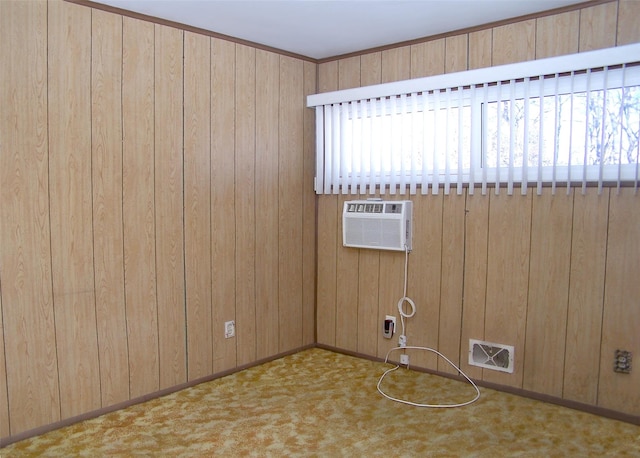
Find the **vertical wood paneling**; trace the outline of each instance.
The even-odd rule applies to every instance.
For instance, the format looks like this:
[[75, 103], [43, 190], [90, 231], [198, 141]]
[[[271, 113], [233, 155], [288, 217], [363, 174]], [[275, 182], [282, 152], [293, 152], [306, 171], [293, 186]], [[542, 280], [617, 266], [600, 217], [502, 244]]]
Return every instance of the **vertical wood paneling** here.
[[338, 60], [338, 85], [340, 90], [358, 87], [361, 85], [360, 77], [361, 71], [361, 60], [359, 56], [343, 59]]
[[640, 42], [640, 28], [637, 21], [640, 16], [640, 3], [636, 0], [619, 0], [618, 5], [617, 36], [616, 46], [619, 46], [633, 43]]
[[160, 384], [161, 389], [170, 387], [186, 381], [186, 321], [185, 312], [184, 257], [183, 168], [184, 164], [183, 145], [183, 31], [155, 24], [155, 74], [163, 76], [155, 78], [155, 209], [158, 325]]
[[[337, 195], [320, 195], [317, 200], [318, 204], [317, 229], [318, 264], [317, 311], [316, 317], [317, 323], [317, 343], [335, 346], [336, 338], [337, 249], [341, 236], [339, 232], [338, 220], [341, 210], [338, 204]], [[318, 91], [324, 92], [338, 89], [338, 64], [336, 60], [318, 65]]]
[[338, 204], [337, 195], [322, 195], [318, 197], [317, 239], [319, 257], [318, 258], [317, 318], [317, 340], [319, 344], [335, 346], [336, 340], [336, 299], [337, 277], [337, 248], [341, 235], [338, 230], [338, 220], [341, 210]]
[[[358, 338], [358, 288], [354, 287], [358, 282], [358, 276], [359, 254], [361, 250], [342, 247], [342, 224], [341, 211], [345, 201], [360, 198], [356, 195], [352, 194], [338, 196], [338, 214], [337, 259], [337, 266], [343, 274], [337, 276], [336, 313], [336, 346], [353, 351], [357, 350]], [[342, 90], [360, 86], [361, 63], [359, 57], [342, 59], [338, 62], [338, 89]]]
[[211, 282], [212, 294], [212, 332], [214, 360], [213, 365], [214, 373], [235, 367], [237, 363], [237, 337], [224, 339], [224, 321], [236, 320], [236, 291], [238, 287], [236, 280], [236, 244], [235, 155], [229, 153], [235, 151], [236, 135], [235, 115], [236, 73], [235, 44], [214, 38], [211, 42], [211, 203], [211, 224], [212, 252], [211, 256], [212, 276]]
[[[463, 280], [464, 270], [464, 244], [465, 194], [460, 195], [452, 193], [444, 200], [442, 220], [441, 278], [440, 295], [439, 330], [438, 350], [445, 355], [458, 366], [458, 357], [460, 353], [461, 337]], [[438, 370], [454, 374], [458, 372], [443, 359], [438, 358]]]
[[524, 196], [518, 192], [508, 196], [504, 189], [498, 196], [493, 191], [490, 195], [488, 244], [487, 285], [485, 316], [485, 339], [490, 342], [515, 346], [514, 374], [483, 370], [483, 380], [515, 387], [522, 387], [529, 268], [531, 220], [531, 192]]
[[615, 373], [612, 368], [615, 349], [632, 351], [634, 357], [633, 362], [635, 366], [637, 351], [640, 347], [640, 309], [637, 304], [640, 297], [640, 283], [637, 276], [640, 271], [640, 200], [633, 188], [623, 188], [619, 194], [613, 189], [610, 194], [608, 236], [604, 304], [602, 326], [602, 341], [600, 357], [600, 373], [598, 389], [598, 406], [638, 416], [640, 412], [640, 371], [632, 369], [629, 374]]
[[315, 161], [315, 115], [313, 110], [306, 108], [306, 96], [316, 92], [317, 82], [317, 65], [305, 61], [303, 65], [304, 81], [304, 92], [305, 98], [299, 102], [302, 106], [304, 127], [303, 150], [303, 191], [302, 195], [303, 253], [302, 291], [303, 325], [303, 345], [309, 345], [316, 342], [316, 325], [315, 314], [317, 269], [316, 265], [317, 261], [315, 237], [316, 231], [316, 197], [314, 193]]
[[0, 294], [0, 373], [0, 437], [8, 437], [10, 434], [10, 423], [8, 399], [6, 366], [5, 353], [4, 349], [5, 345], [3, 320], [2, 315], [3, 315], [2, 304], [2, 294]]
[[326, 92], [333, 91], [338, 89], [338, 61], [332, 61], [325, 63], [318, 65], [318, 92]]
[[3, 106], [0, 128], [2, 151], [0, 155], [0, 253], [2, 266], [12, 266], [2, 270], [1, 286], [5, 357], [11, 433], [15, 434], [33, 428], [60, 420], [60, 409], [51, 270], [51, 250], [48, 191], [47, 72], [47, 2], [0, 2], [0, 56], [3, 63], [0, 67], [0, 93]]
[[570, 282], [566, 337], [563, 398], [594, 405], [597, 401], [599, 366], [599, 358], [595, 356], [600, 354], [607, 236], [609, 193], [607, 189], [600, 196], [595, 188], [588, 188], [584, 195], [580, 192], [574, 193], [573, 217], [571, 247], [571, 259]]
[[445, 72], [448, 73], [458, 72], [467, 70], [468, 64], [468, 33], [455, 36], [447, 37], [445, 43]]
[[354, 285], [358, 285], [359, 267], [359, 254], [362, 250], [344, 247], [342, 233], [343, 229], [342, 210], [345, 201], [352, 200], [358, 196], [341, 194], [337, 199], [338, 210], [337, 223], [338, 227], [336, 245], [337, 268], [341, 273], [337, 275], [336, 312], [336, 346], [353, 351], [357, 350], [358, 334], [358, 288]]
[[125, 17], [123, 21], [123, 166], [123, 212], [125, 279], [125, 294], [129, 351], [130, 393], [133, 398], [159, 390], [159, 359], [157, 295], [156, 290], [156, 241], [155, 237], [154, 174], [154, 24]]
[[[398, 345], [398, 338], [400, 330], [400, 318], [397, 311], [397, 304], [403, 293], [404, 269], [405, 254], [401, 252], [387, 251], [380, 252], [380, 278], [385, 280], [378, 285], [379, 291], [379, 300], [377, 321], [379, 324], [377, 357], [384, 358], [389, 350]], [[397, 322], [398, 330], [392, 339], [387, 339], [383, 337], [381, 330], [386, 315], [393, 315], [397, 316]], [[391, 360], [399, 361], [399, 355], [396, 351]]]
[[[98, 358], [93, 260], [93, 245], [91, 228], [92, 224], [91, 135], [91, 10], [65, 2], [49, 2], [48, 7], [48, 46], [49, 152], [51, 236], [56, 242], [51, 245], [56, 338], [60, 386], [61, 417], [67, 418], [99, 408], [101, 404]], [[77, 62], [71, 66], [65, 62]]]
[[460, 356], [461, 369], [469, 376], [473, 378], [481, 378], [483, 369], [468, 365], [468, 357], [469, 339], [484, 340], [484, 323], [487, 280], [488, 248], [489, 213], [489, 197], [476, 192], [472, 195], [467, 195], [466, 204], [464, 280], [463, 295], [463, 307]]
[[492, 66], [532, 60], [535, 58], [535, 45], [536, 37], [535, 20], [524, 21], [493, 28], [492, 57]]
[[383, 51], [381, 52], [382, 62], [381, 68], [382, 72], [382, 81], [383, 83], [403, 80], [411, 78], [411, 47], [409, 46], [399, 48], [395, 48]]
[[531, 236], [530, 265], [526, 327], [526, 342], [524, 350], [524, 389], [558, 397], [562, 395], [570, 268], [573, 195], [562, 192], [552, 195], [551, 188], [545, 188], [542, 195], [536, 196], [533, 200]]
[[[357, 280], [357, 344], [356, 351], [369, 355], [375, 355], [377, 351], [377, 341], [383, 323], [378, 321], [378, 306], [379, 302], [378, 293], [380, 256], [378, 251], [374, 250], [361, 250], [359, 257], [359, 263], [357, 269], [359, 273]], [[394, 315], [397, 315], [394, 310]]]
[[416, 78], [436, 75], [444, 73], [445, 65], [445, 39], [439, 39], [410, 46], [410, 51], [411, 65], [410, 63], [411, 78]]
[[[379, 252], [375, 250], [360, 250], [358, 263], [357, 296], [357, 351], [369, 355], [375, 355], [377, 351], [377, 343], [381, 330], [382, 323], [378, 319], [378, 311], [379, 299], [378, 295], [379, 273]], [[362, 86], [377, 84], [381, 83], [381, 52], [362, 55], [360, 61], [360, 82]]]
[[536, 20], [536, 59], [538, 59], [574, 53], [578, 52], [579, 27], [580, 11], [572, 11], [563, 14], [541, 17]]
[[[416, 304], [416, 315], [406, 320], [408, 345], [422, 346], [437, 349], [439, 338], [442, 246], [443, 229], [442, 221], [444, 197], [441, 193], [437, 195], [428, 195], [418, 199], [414, 199], [413, 218], [413, 249], [409, 256], [408, 288], [407, 293]], [[432, 352], [420, 351], [411, 356], [411, 364], [435, 370], [438, 366], [438, 357]], [[402, 297], [402, 289], [399, 289], [394, 304]], [[410, 312], [407, 304], [403, 304], [404, 312]]]
[[361, 56], [361, 73], [360, 77], [362, 86], [377, 84], [381, 83], [381, 53], [378, 52], [366, 54]]
[[255, 243], [256, 229], [255, 199], [256, 111], [256, 49], [243, 45], [236, 45], [236, 113], [235, 161], [236, 255], [236, 314], [237, 364], [242, 365], [256, 360], [256, 276]]
[[615, 46], [616, 40], [616, 30], [618, 1], [607, 3], [580, 10], [580, 33], [579, 48], [580, 52]]
[[256, 82], [256, 156], [255, 177], [256, 259], [259, 260], [260, 268], [256, 268], [256, 332], [257, 358], [262, 358], [277, 353], [279, 345], [279, 305], [278, 301], [279, 229], [278, 201], [279, 143], [279, 56], [268, 51], [256, 50], [256, 74], [260, 75]]
[[[184, 175], [185, 261], [186, 317], [187, 341], [187, 375], [189, 380], [201, 378], [213, 372], [212, 286], [211, 251], [211, 156], [210, 152], [211, 136], [211, 41], [208, 37], [185, 31], [184, 38]], [[219, 326], [216, 331], [221, 332]]]
[[102, 406], [106, 406], [126, 401], [129, 397], [129, 377], [126, 317], [124, 295], [123, 227], [122, 204], [122, 57], [122, 17], [93, 9], [92, 14], [92, 86], [91, 90], [92, 106], [92, 171], [93, 193], [93, 240], [96, 292], [96, 316], [98, 336]]
[[279, 310], [279, 352], [289, 351], [300, 347], [303, 342], [303, 291], [304, 251], [303, 222], [302, 218], [304, 193], [312, 192], [312, 187], [304, 190], [304, 162], [301, 154], [304, 150], [304, 126], [303, 107], [300, 102], [304, 94], [304, 75], [302, 61], [280, 55], [279, 116], [280, 120], [279, 139], [279, 184], [278, 212], [279, 228], [278, 234], [279, 240], [279, 294], [278, 298]]
[[488, 67], [492, 65], [492, 51], [493, 29], [486, 29], [480, 31], [469, 33], [469, 63], [468, 70]]

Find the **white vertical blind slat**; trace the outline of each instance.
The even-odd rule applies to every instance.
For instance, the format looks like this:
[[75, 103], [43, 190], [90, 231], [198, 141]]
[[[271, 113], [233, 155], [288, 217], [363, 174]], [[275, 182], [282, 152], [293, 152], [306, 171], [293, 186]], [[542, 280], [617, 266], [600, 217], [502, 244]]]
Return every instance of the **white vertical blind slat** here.
[[514, 157], [517, 135], [515, 121], [516, 121], [515, 116], [516, 109], [515, 104], [515, 85], [513, 80], [509, 83], [510, 89], [509, 118], [510, 123], [509, 136], [509, 154], [507, 184], [507, 192], [509, 196], [513, 194]]
[[371, 150], [372, 152], [370, 161], [371, 165], [371, 173], [369, 179], [369, 194], [376, 194], [376, 170], [380, 170], [381, 164], [380, 159], [381, 155], [380, 153], [382, 145], [380, 144], [380, 140], [378, 136], [380, 132], [380, 120], [381, 116], [379, 116], [377, 108], [378, 104], [376, 99], [371, 99], [369, 102], [369, 106], [371, 113]]
[[433, 92], [434, 99], [433, 104], [434, 123], [433, 121], [433, 157], [432, 180], [432, 194], [436, 196], [439, 192], [439, 173], [438, 154], [440, 146], [439, 144], [441, 136], [438, 134], [441, 132], [439, 124], [440, 96], [440, 91], [438, 90]]
[[444, 194], [449, 196], [450, 188], [450, 167], [451, 145], [451, 140], [450, 136], [451, 128], [451, 88], [447, 88], [445, 92], [445, 127], [443, 133], [445, 140], [445, 144], [444, 148], [445, 154], [445, 173]]
[[601, 155], [598, 173], [598, 194], [602, 194], [603, 178], [603, 169], [605, 161], [606, 147], [605, 140], [605, 136], [607, 120], [607, 114], [608, 72], [608, 67], [604, 67], [603, 71], [604, 73], [604, 85], [603, 96], [601, 128], [601, 137], [600, 141]]
[[463, 189], [463, 155], [465, 151], [464, 148], [463, 121], [463, 103], [462, 105], [463, 98], [462, 96], [463, 92], [463, 88], [458, 86], [457, 91], [458, 96], [457, 99], [458, 103], [457, 107], [458, 119], [458, 157], [457, 180], [457, 194], [461, 196]]
[[544, 95], [545, 79], [543, 75], [540, 75], [539, 80], [539, 122], [538, 145], [538, 154], [536, 190], [538, 196], [542, 194], [542, 166], [544, 150], [544, 115], [545, 99]]
[[[348, 184], [343, 185], [343, 194], [350, 192], [355, 195], [356, 191], [355, 189], [356, 185], [356, 166], [362, 150], [362, 142], [357, 142], [358, 146], [357, 147], [354, 141], [358, 135], [358, 123], [354, 122], [350, 122], [351, 131], [350, 135], [351, 139], [349, 143], [349, 150], [348, 161], [345, 158], [345, 163], [348, 163], [351, 173], [343, 176], [349, 176]], [[358, 111], [357, 102], [352, 102], [348, 104], [347, 113], [347, 119], [355, 120], [358, 116]]]
[[324, 119], [324, 106], [316, 106], [315, 111], [316, 137], [316, 177], [314, 185], [315, 187], [315, 192], [318, 194], [324, 193], [324, 160], [325, 156], [324, 151], [324, 138], [325, 134]]
[[339, 194], [340, 180], [341, 156], [340, 151], [341, 143], [340, 115], [340, 106], [334, 104], [331, 111], [332, 131], [331, 129], [332, 137], [331, 182], [333, 194]]
[[521, 184], [521, 194], [526, 196], [528, 184], [528, 179], [529, 147], [529, 136], [530, 114], [530, 103], [529, 96], [530, 78], [526, 77], [524, 80], [524, 118], [523, 153], [521, 171], [522, 175]]
[[[400, 154], [398, 142], [394, 141], [391, 146], [391, 155], [389, 159], [390, 165], [389, 171], [390, 170], [389, 189], [390, 195], [395, 195], [397, 191], [397, 170], [395, 158]], [[391, 131], [390, 138], [402, 140], [398, 136], [398, 118], [397, 97], [391, 97], [391, 118], [390, 127]]]
[[[486, 154], [483, 154], [481, 159], [482, 163], [482, 195], [486, 195], [487, 191], [487, 170], [489, 166], [488, 161], [486, 161]], [[487, 123], [489, 122], [488, 109], [488, 95], [489, 87], [488, 83], [485, 82], [483, 92], [483, 119], [485, 119]], [[488, 133], [488, 129], [483, 129], [483, 143], [481, 147], [482, 150], [487, 151], [489, 147]]]
[[[588, 128], [590, 119], [590, 111], [588, 108], [586, 111], [585, 134], [585, 139], [583, 159], [582, 174], [582, 195], [586, 194], [587, 178], [587, 165], [588, 153], [590, 145], [590, 137]], [[585, 102], [587, 108], [589, 106], [591, 98], [591, 69], [587, 69], [587, 79], [586, 98]]]
[[622, 79], [621, 96], [621, 100], [624, 101], [620, 105], [619, 114], [619, 118], [622, 124], [619, 131], [620, 133], [619, 140], [618, 167], [616, 185], [617, 193], [619, 193], [621, 187], [622, 159], [622, 155], [623, 133], [625, 129], [625, 125], [624, 124], [626, 120], [623, 115], [624, 111], [624, 103], [627, 88], [626, 87], [626, 65], [622, 65]]
[[400, 163], [400, 181], [399, 179], [400, 194], [402, 195], [406, 194], [407, 178], [407, 152], [411, 137], [408, 131], [411, 127], [411, 124], [407, 122], [408, 118], [407, 111], [406, 94], [402, 94], [400, 98], [400, 113], [398, 117], [400, 122], [399, 131], [400, 139], [399, 137]]
[[333, 154], [334, 136], [332, 120], [333, 108], [332, 106], [324, 106], [324, 121], [326, 138], [324, 143], [326, 148], [324, 158], [324, 193], [328, 194], [332, 193], [332, 176], [333, 172], [332, 168]]
[[428, 178], [428, 159], [430, 156], [428, 153], [428, 145], [429, 135], [426, 134], [429, 132], [428, 125], [428, 118], [429, 104], [428, 91], [423, 92], [421, 97], [422, 105], [422, 118], [421, 116], [423, 134], [422, 139], [422, 165], [421, 188], [421, 194], [424, 195], [428, 194], [429, 185]]
[[575, 99], [575, 72], [571, 72], [570, 106], [569, 123], [569, 151], [567, 160], [568, 162], [567, 174], [566, 187], [566, 192], [568, 196], [571, 192], [572, 172], [573, 157], [574, 147], [573, 122]]
[[390, 134], [390, 129], [387, 133], [387, 128], [389, 124], [384, 122], [387, 118], [387, 106], [386, 99], [382, 98], [380, 101], [381, 114], [380, 115], [380, 141], [378, 142], [380, 145], [378, 159], [379, 181], [380, 179], [379, 187], [381, 196], [385, 194], [388, 182], [386, 178], [387, 174], [383, 171], [390, 169], [385, 168], [387, 165], [385, 157], [388, 153], [391, 146], [388, 141], [388, 134]]
[[349, 103], [340, 104], [339, 116], [340, 122], [340, 152], [339, 161], [340, 165], [338, 182], [340, 186], [340, 190], [342, 194], [347, 194], [349, 189], [349, 176], [347, 164], [347, 152], [350, 151], [350, 156], [353, 157], [353, 150], [351, 145], [347, 145], [347, 121], [349, 117], [349, 107], [353, 104]]
[[502, 102], [502, 84], [499, 80], [497, 84], [497, 90], [498, 96], [496, 107], [496, 119], [497, 125], [496, 130], [497, 134], [496, 147], [495, 178], [495, 194], [498, 195], [500, 191], [500, 166], [501, 144], [501, 125], [500, 118]]
[[[478, 147], [481, 146], [481, 136], [479, 135], [480, 129], [480, 123], [476, 122], [476, 118], [478, 114], [479, 107], [478, 104], [473, 104], [470, 111], [471, 135], [469, 149], [470, 159], [469, 184], [468, 191], [469, 195], [473, 195], [475, 187], [475, 169], [476, 159], [478, 152]], [[470, 88], [470, 94], [471, 100], [475, 100], [477, 96], [476, 91], [476, 85], [472, 85]]]
[[[559, 142], [558, 134], [559, 112], [559, 76], [556, 72], [554, 79], [554, 123], [553, 146], [553, 155], [552, 178], [552, 194], [555, 195], [556, 190], [557, 178], [558, 148], [558, 140]], [[543, 148], [543, 144], [541, 141], [541, 148]]]
[[410, 195], [415, 195], [417, 188], [417, 156], [420, 151], [420, 138], [425, 135], [419, 135], [419, 116], [417, 115], [418, 111], [418, 94], [414, 92], [411, 96], [411, 113], [413, 113], [411, 120], [411, 127], [412, 131], [411, 140], [410, 184], [410, 189], [409, 191]]
[[[365, 141], [360, 141], [360, 167], [358, 185], [360, 194], [366, 194], [367, 176], [370, 172], [370, 161], [371, 153], [367, 154], [365, 150]], [[361, 136], [364, 140], [365, 135], [370, 138], [370, 136], [372, 118], [369, 114], [370, 103], [366, 100], [360, 101], [361, 115]], [[369, 152], [370, 152], [372, 146], [369, 142]]]

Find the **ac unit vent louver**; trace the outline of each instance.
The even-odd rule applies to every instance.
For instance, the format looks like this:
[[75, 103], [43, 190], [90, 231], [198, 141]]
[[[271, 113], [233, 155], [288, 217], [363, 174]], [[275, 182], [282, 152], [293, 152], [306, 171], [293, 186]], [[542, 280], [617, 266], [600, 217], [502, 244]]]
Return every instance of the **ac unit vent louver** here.
[[469, 342], [469, 364], [471, 365], [509, 373], [513, 373], [514, 367], [514, 347], [512, 346], [470, 339]]

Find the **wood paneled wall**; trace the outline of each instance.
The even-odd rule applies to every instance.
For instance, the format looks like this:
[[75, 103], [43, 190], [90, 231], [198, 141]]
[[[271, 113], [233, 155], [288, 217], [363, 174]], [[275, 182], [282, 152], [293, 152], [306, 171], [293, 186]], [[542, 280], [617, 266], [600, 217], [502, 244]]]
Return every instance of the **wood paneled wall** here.
[[[202, 35], [57, 0], [0, 1], [0, 97], [2, 109], [0, 129], [0, 437], [5, 438], [296, 349], [315, 342], [315, 199], [313, 188], [314, 113], [305, 108], [305, 95], [316, 92], [316, 64]], [[236, 320], [236, 338], [224, 339], [224, 324], [228, 320]]]
[[[436, 348], [457, 363], [469, 376], [492, 383], [640, 416], [640, 370], [627, 375], [612, 372], [615, 348], [640, 352], [640, 292], [637, 279], [640, 255], [640, 197], [631, 189], [605, 189], [601, 195], [589, 188], [587, 194], [561, 189], [554, 196], [548, 188], [538, 197], [532, 189], [523, 197], [518, 190], [512, 196], [492, 190], [486, 195], [465, 191], [464, 195], [382, 196], [394, 199], [411, 199], [414, 203], [414, 240], [409, 262], [408, 295], [417, 303], [417, 314], [407, 321], [408, 344]], [[640, 30], [630, 17], [640, 17], [640, 2], [621, 0], [369, 54], [321, 63], [318, 84], [321, 92], [560, 55], [640, 41]], [[381, 329], [385, 314], [398, 315], [396, 304], [403, 292], [404, 254], [343, 248], [341, 244], [341, 211], [343, 201], [367, 196], [326, 196], [319, 197], [318, 234], [318, 343], [382, 358], [398, 341], [383, 339]], [[515, 371], [511, 375], [468, 365], [468, 344], [470, 337], [515, 346]], [[433, 370], [454, 372], [448, 364], [431, 353], [416, 352], [411, 364]]]

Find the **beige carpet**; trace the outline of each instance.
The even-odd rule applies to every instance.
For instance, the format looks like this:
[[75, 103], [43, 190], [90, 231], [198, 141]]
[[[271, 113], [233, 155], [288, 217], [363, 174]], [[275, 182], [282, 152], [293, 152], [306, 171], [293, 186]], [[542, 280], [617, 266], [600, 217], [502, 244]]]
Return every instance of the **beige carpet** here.
[[[378, 378], [390, 366], [319, 349], [311, 349], [173, 394], [10, 445], [0, 450], [2, 457], [141, 456], [165, 457], [238, 456], [273, 457], [289, 456], [320, 457], [565, 457], [640, 456], [640, 427], [549, 404], [481, 388], [482, 398], [469, 406], [453, 409], [433, 409], [413, 407], [385, 399], [376, 389]], [[473, 398], [475, 392], [469, 384], [403, 369], [391, 373], [384, 381], [383, 391], [394, 396], [421, 403], [445, 403], [464, 402]]]

